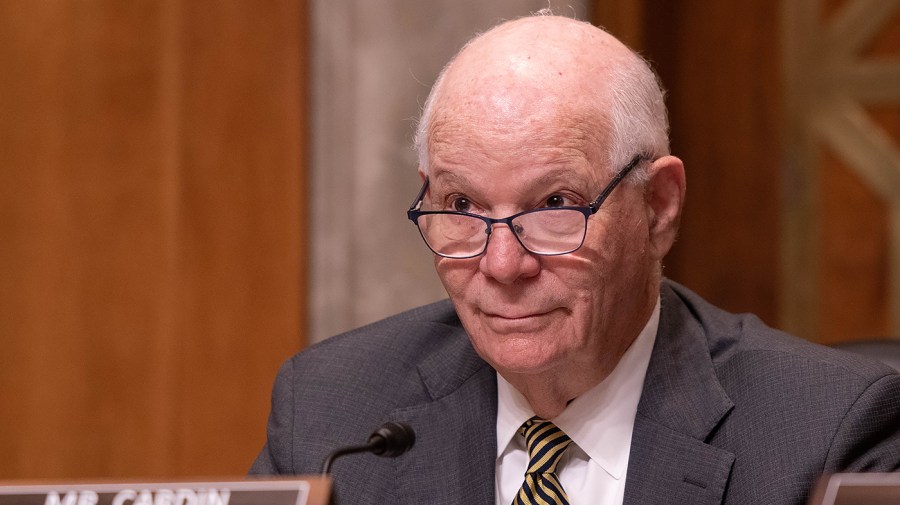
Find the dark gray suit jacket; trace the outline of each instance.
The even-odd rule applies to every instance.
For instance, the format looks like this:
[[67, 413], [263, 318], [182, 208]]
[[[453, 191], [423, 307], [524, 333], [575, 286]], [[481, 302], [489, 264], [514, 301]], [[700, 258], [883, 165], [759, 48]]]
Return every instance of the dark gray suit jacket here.
[[[636, 418], [625, 492], [626, 505], [675, 504], [804, 504], [811, 485], [821, 473], [837, 471], [892, 471], [900, 468], [900, 375], [890, 369], [852, 355], [811, 344], [766, 327], [755, 316], [730, 314], [713, 307], [683, 287], [667, 281], [662, 285], [660, 325]], [[449, 301], [422, 307], [330, 339], [291, 358], [279, 371], [273, 394], [267, 442], [250, 471], [254, 474], [317, 474], [327, 453], [337, 447], [364, 443], [371, 431], [386, 420], [404, 421], [414, 427], [418, 439], [410, 452], [394, 460], [363, 454], [338, 460], [333, 467], [337, 501], [341, 504], [494, 504], [496, 372], [475, 354]]]

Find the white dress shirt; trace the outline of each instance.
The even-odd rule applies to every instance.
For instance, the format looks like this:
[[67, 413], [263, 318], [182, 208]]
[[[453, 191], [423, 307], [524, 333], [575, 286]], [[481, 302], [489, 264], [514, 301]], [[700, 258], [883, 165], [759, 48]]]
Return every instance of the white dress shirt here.
[[[660, 304], [658, 299], [656, 306], [644, 328], [606, 379], [571, 402], [559, 416], [551, 420], [573, 440], [559, 463], [557, 474], [568, 496], [571, 505], [619, 505], [623, 504], [625, 481], [635, 416], [659, 323]], [[524, 422], [535, 415], [524, 396], [498, 374], [497, 456], [496, 465], [496, 505], [510, 505], [522, 484], [529, 460], [523, 437], [517, 435], [517, 431]]]

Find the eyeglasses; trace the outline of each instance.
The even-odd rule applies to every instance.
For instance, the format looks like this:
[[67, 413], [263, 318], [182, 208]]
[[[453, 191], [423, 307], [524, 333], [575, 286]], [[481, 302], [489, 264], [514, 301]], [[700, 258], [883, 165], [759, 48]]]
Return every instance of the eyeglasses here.
[[506, 224], [526, 251], [539, 255], [550, 256], [572, 253], [581, 247], [586, 235], [588, 218], [597, 212], [602, 204], [617, 186], [644, 158], [638, 155], [618, 172], [595, 200], [586, 207], [575, 206], [547, 207], [524, 211], [505, 218], [491, 218], [462, 211], [420, 211], [429, 183], [427, 176], [416, 199], [407, 211], [408, 218], [415, 224], [428, 247], [437, 255], [448, 258], [462, 259], [475, 257], [485, 253], [494, 224]]

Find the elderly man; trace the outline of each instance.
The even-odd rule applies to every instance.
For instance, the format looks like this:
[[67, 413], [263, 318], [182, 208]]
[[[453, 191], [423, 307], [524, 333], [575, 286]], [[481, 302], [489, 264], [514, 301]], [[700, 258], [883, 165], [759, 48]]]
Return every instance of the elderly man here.
[[407, 422], [418, 435], [412, 451], [394, 460], [360, 455], [335, 464], [336, 499], [341, 503], [477, 504], [544, 503], [599, 504], [743, 503], [801, 504], [818, 475], [833, 471], [895, 470], [900, 463], [900, 376], [889, 369], [778, 333], [751, 316], [736, 316], [714, 308], [688, 290], [661, 277], [661, 262], [675, 239], [685, 191], [684, 165], [668, 151], [666, 112], [657, 82], [647, 64], [612, 36], [588, 24], [555, 16], [535, 16], [501, 24], [470, 42], [443, 71], [425, 106], [417, 137], [423, 188], [408, 212], [434, 256], [436, 270], [451, 300], [423, 307], [334, 338], [300, 353], [282, 367], [274, 389], [267, 443], [253, 467], [252, 473], [315, 474], [328, 451], [364, 440], [374, 427], [387, 420]]

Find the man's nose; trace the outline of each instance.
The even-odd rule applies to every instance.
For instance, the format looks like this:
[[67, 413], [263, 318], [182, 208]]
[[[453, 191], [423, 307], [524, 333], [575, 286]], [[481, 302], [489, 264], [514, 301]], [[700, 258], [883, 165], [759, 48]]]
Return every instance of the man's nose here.
[[489, 239], [487, 248], [479, 263], [479, 268], [483, 274], [503, 284], [511, 284], [521, 278], [531, 277], [538, 274], [540, 267], [540, 262], [538, 256], [527, 251], [516, 238], [509, 226], [502, 224], [494, 224]]

